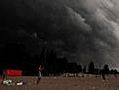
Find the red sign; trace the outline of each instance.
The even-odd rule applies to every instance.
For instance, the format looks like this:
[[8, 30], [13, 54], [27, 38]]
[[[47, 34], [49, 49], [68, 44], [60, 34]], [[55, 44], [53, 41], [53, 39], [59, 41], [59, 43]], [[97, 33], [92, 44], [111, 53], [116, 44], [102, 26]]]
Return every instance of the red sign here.
[[10, 76], [22, 76], [22, 72], [24, 71], [20, 70], [16, 70], [12, 69], [7, 69], [6, 72], [7, 75]]

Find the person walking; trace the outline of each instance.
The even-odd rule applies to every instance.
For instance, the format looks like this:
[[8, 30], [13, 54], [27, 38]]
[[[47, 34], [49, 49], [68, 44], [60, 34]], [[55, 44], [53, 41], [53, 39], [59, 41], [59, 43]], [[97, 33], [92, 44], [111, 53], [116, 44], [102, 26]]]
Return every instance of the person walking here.
[[41, 64], [38, 69], [38, 73], [37, 82], [35, 83], [39, 84], [40, 81], [42, 76], [41, 72], [45, 69], [44, 68]]

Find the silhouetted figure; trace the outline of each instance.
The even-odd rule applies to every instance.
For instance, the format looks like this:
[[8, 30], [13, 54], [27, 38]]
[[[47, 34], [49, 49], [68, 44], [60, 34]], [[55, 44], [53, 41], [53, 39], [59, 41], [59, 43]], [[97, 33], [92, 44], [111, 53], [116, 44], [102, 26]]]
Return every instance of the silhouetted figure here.
[[117, 74], [118, 72], [115, 68], [114, 73], [115, 78], [117, 78]]
[[102, 79], [105, 80], [106, 80], [105, 75], [105, 71], [103, 70], [105, 69], [101, 70]]
[[2, 77], [3, 80], [6, 80], [7, 78], [6, 70], [3, 70]]
[[107, 76], [109, 75], [110, 69], [109, 71], [109, 67], [106, 63], [106, 65], [104, 65], [104, 71]]
[[42, 76], [41, 72], [43, 71], [44, 67], [43, 68], [41, 64], [38, 69], [38, 73], [37, 82], [35, 83], [39, 84], [40, 81]]
[[109, 75], [109, 71], [110, 71], [108, 66], [109, 65], [105, 64], [101, 73], [102, 75], [103, 80], [107, 79], [106, 78], [105, 75], [109, 76], [107, 75]]

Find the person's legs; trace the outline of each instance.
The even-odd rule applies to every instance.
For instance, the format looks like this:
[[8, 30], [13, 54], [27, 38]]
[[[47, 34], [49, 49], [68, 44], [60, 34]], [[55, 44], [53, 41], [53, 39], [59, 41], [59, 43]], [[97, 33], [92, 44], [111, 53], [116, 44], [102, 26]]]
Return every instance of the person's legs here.
[[36, 83], [39, 84], [40, 81], [42, 76], [41, 73], [41, 71], [39, 71], [37, 81]]
[[38, 77], [37, 80], [36, 84], [37, 83], [38, 85], [41, 79], [41, 77]]

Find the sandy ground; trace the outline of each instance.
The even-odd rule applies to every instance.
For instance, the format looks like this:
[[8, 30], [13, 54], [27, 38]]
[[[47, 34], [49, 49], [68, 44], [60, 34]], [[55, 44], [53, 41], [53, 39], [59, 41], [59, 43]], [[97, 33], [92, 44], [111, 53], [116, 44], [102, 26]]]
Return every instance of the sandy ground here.
[[27, 85], [19, 86], [12, 86], [0, 85], [0, 90], [119, 90], [119, 77], [117, 78], [112, 77], [107, 79], [108, 80], [103, 81], [105, 80], [102, 80], [99, 76], [98, 78], [92, 77], [43, 77], [38, 85], [36, 83], [35, 85], [36, 77], [20, 77], [12, 78], [14, 77], [8, 79], [12, 79], [14, 81], [21, 80], [27, 83], [25, 84]]

